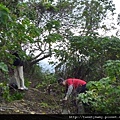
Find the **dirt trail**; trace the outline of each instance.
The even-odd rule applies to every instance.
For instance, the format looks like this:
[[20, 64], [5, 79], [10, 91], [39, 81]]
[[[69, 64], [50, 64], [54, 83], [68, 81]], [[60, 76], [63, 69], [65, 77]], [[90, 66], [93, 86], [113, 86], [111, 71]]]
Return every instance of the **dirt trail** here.
[[39, 89], [33, 88], [29, 88], [29, 90], [27, 91], [20, 91], [25, 93], [24, 98], [21, 100], [17, 100], [10, 102], [6, 102], [2, 101], [0, 104], [0, 114], [60, 114], [61, 112], [60, 99], [58, 95], [56, 93], [52, 92], [50, 93], [52, 94], [49, 94], [45, 91], [40, 91]]

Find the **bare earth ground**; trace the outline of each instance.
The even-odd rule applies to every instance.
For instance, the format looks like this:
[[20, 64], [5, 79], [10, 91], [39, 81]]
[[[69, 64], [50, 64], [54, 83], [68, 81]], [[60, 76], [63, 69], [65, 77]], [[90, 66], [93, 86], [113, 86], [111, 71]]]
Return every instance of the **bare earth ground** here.
[[[50, 95], [46, 89], [46, 88], [41, 90], [39, 89], [34, 88], [30, 87], [28, 91], [19, 91], [25, 94], [23, 98], [24, 99], [18, 100], [17, 100], [10, 102], [6, 102], [3, 100], [1, 100], [0, 105], [0, 114], [61, 114], [61, 109], [62, 109], [60, 101], [61, 97], [59, 94], [60, 94], [60, 91], [58, 90], [52, 90], [56, 92], [50, 92]], [[14, 90], [13, 92], [15, 92]]]

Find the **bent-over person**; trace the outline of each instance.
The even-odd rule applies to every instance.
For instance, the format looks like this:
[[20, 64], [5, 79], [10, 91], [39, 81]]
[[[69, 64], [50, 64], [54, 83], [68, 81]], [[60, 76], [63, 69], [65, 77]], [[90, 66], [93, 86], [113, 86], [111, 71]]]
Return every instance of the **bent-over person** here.
[[84, 93], [86, 90], [86, 82], [84, 80], [73, 78], [69, 78], [65, 80], [63, 78], [59, 78], [61, 79], [58, 79], [58, 83], [61, 85], [65, 86], [66, 88], [66, 92], [64, 100], [67, 100], [69, 96], [72, 92], [72, 91], [76, 91], [77, 94], [82, 93]]

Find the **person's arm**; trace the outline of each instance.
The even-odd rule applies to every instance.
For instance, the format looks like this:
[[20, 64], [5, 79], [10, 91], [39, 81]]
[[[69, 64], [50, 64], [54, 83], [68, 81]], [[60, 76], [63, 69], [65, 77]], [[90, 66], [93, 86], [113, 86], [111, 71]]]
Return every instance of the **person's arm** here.
[[73, 89], [73, 85], [70, 85], [68, 88], [66, 95], [64, 99], [64, 100], [68, 100], [67, 99], [72, 92]]

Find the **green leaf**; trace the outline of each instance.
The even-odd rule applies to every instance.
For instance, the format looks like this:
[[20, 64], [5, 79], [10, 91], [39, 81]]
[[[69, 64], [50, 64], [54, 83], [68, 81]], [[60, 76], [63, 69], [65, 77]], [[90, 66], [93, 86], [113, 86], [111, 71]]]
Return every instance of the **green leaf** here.
[[8, 20], [10, 20], [11, 19], [9, 15], [10, 12], [9, 9], [4, 6], [5, 5], [0, 4], [0, 25], [6, 24]]
[[6, 64], [3, 63], [5, 62], [0, 62], [0, 69], [4, 72], [8, 72], [8, 68]]

